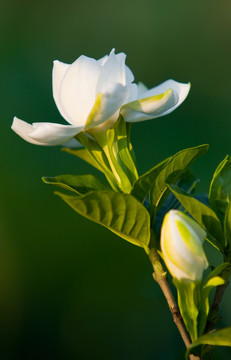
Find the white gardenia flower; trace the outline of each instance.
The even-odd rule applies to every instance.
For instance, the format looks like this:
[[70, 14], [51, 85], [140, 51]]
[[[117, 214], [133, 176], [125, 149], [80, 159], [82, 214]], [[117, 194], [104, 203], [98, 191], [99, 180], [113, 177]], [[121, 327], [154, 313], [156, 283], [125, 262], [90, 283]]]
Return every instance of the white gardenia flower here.
[[144, 85], [134, 83], [134, 77], [129, 67], [125, 65], [126, 55], [123, 53], [115, 54], [114, 48], [110, 54], [98, 60], [81, 55], [74, 63], [69, 65], [56, 60], [53, 67], [53, 96], [58, 109], [62, 116], [70, 125], [63, 125], [55, 123], [43, 122], [38, 122], [31, 125], [26, 122], [15, 117], [12, 125], [12, 129], [25, 140], [33, 144], [50, 146], [63, 144], [80, 132], [95, 128], [101, 124], [100, 131], [104, 131], [114, 123], [120, 114], [124, 117], [125, 121], [132, 122], [136, 122], [151, 119], [169, 114], [181, 104], [187, 96], [190, 88], [190, 84], [179, 83], [173, 80], [168, 80], [158, 86], [148, 90]]
[[202, 227], [192, 219], [181, 211], [175, 210], [170, 210], [165, 216], [161, 231], [161, 248], [164, 260], [172, 276], [178, 280], [201, 281], [203, 272], [208, 266], [208, 262], [205, 254], [202, 245], [206, 236], [206, 233]]

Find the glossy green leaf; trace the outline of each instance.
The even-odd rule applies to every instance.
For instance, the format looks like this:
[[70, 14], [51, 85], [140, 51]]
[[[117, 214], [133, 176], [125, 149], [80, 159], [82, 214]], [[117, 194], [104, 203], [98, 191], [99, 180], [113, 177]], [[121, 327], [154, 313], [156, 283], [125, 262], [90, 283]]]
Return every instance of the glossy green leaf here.
[[204, 335], [199, 338], [187, 349], [185, 358], [188, 359], [190, 352], [191, 354], [192, 349], [200, 345], [204, 344], [208, 345], [221, 346], [231, 346], [231, 327], [228, 327], [221, 330], [214, 331], [210, 333], [208, 333]]
[[92, 175], [59, 175], [61, 176], [51, 177], [43, 177], [42, 180], [47, 184], [52, 184], [79, 194], [79, 195], [87, 193], [94, 190], [102, 191], [103, 190], [109, 190], [109, 188], [96, 177]]
[[208, 232], [209, 236], [207, 239], [214, 247], [223, 252], [224, 248], [224, 237], [221, 223], [214, 211], [210, 208], [196, 199], [191, 196], [176, 186], [172, 185], [168, 185], [170, 189], [186, 210], [204, 229]]
[[199, 313], [200, 293], [200, 282], [184, 281], [185, 280], [180, 281], [173, 277], [173, 282], [177, 289], [178, 299], [178, 305], [183, 319], [186, 327], [191, 337], [192, 341], [196, 340], [198, 336], [197, 325], [197, 318]]
[[231, 202], [229, 202], [228, 206], [227, 206], [225, 215], [224, 224], [224, 233], [225, 235], [226, 245], [229, 244], [230, 249], [231, 247]]
[[231, 159], [228, 154], [223, 161], [219, 165], [216, 170], [214, 174], [210, 185], [209, 196], [210, 205], [217, 214], [223, 223], [223, 221], [225, 216], [226, 210], [231, 198]]
[[149, 249], [148, 247], [150, 239], [150, 217], [148, 212], [145, 207], [132, 196], [128, 194], [118, 193], [120, 192], [115, 192], [111, 191], [93, 192], [87, 194], [82, 197], [68, 195], [58, 192], [55, 193], [60, 197], [77, 212], [88, 219], [100, 224], [112, 231], [122, 238], [136, 245], [144, 248], [147, 253], [149, 253]]
[[218, 276], [214, 276], [214, 277], [209, 278], [209, 280], [205, 282], [201, 291], [200, 310], [199, 309], [198, 324], [198, 330], [199, 336], [203, 334], [205, 328], [210, 307], [209, 302], [209, 295], [211, 291], [213, 288], [218, 286], [224, 284], [225, 280]]
[[147, 196], [156, 178], [161, 171], [164, 166], [169, 160], [171, 158], [167, 158], [139, 177], [137, 181], [135, 183], [132, 190], [131, 194], [136, 198], [142, 203], [143, 203]]
[[98, 164], [87, 150], [83, 149], [77, 149], [65, 148], [60, 149], [65, 152], [73, 155], [76, 156], [81, 159], [88, 163], [99, 170], [100, 171], [102, 171], [102, 169]]
[[154, 209], [155, 214], [156, 212], [161, 200], [164, 195], [164, 200], [169, 193], [167, 185], [169, 183], [174, 184], [179, 178], [188, 168], [195, 160], [207, 152], [208, 148], [208, 145], [202, 145], [195, 147], [186, 149], [179, 152], [170, 158], [156, 178], [151, 189], [150, 194], [150, 202]]

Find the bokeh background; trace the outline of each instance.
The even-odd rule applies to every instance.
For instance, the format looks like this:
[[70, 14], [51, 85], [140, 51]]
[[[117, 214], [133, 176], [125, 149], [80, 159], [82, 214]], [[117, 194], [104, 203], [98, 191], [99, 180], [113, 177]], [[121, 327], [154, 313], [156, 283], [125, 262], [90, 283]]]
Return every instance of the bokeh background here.
[[[117, 52], [124, 51], [127, 55], [127, 63], [134, 73], [137, 81], [142, 81], [150, 87], [170, 78], [183, 82], [191, 81], [192, 85], [190, 95], [182, 106], [169, 116], [133, 125], [132, 134], [140, 174], [164, 158], [184, 148], [205, 143], [210, 143], [210, 152], [194, 165], [193, 170], [201, 177], [200, 191], [207, 191], [212, 174], [217, 165], [231, 149], [231, 5], [229, 0], [141, 0], [97, 0], [76, 1], [66, 0], [0, 0], [0, 41], [1, 46], [0, 67], [0, 139], [0, 320], [0, 358], [4, 360], [69, 359], [87, 360], [92, 359], [122, 360], [183, 359], [184, 347], [174, 325], [162, 295], [152, 278], [152, 271], [147, 257], [142, 249], [127, 243], [105, 229], [82, 218], [52, 193], [53, 189], [41, 182], [41, 177], [69, 173], [83, 174], [96, 172], [80, 160], [60, 151], [59, 147], [51, 148], [37, 147], [23, 141], [10, 130], [12, 119], [15, 115], [29, 122], [38, 121], [64, 122], [57, 110], [52, 97], [51, 84], [52, 60], [57, 59], [69, 64], [82, 54], [96, 58], [101, 57], [115, 47]], [[220, 325], [231, 325], [230, 299], [231, 292], [229, 288], [223, 302]], [[229, 359], [231, 354], [230, 349], [218, 349], [215, 359]], [[208, 248], [213, 263], [220, 262], [219, 256]]]

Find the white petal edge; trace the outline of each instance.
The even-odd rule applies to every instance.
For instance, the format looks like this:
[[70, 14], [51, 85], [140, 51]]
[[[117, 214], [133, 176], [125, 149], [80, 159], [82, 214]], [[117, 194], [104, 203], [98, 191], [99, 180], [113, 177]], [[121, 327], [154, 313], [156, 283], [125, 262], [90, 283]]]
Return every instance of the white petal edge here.
[[160, 115], [158, 116], [164, 116], [170, 113], [176, 109], [186, 98], [189, 92], [191, 85], [190, 83], [181, 83], [176, 81], [172, 79], [170, 79], [153, 88], [146, 91], [142, 94], [143, 93], [140, 94], [139, 99], [140, 99], [160, 94], [166, 92], [170, 87], [173, 91], [175, 95], [175, 104], [169, 109], [164, 112]]
[[33, 144], [37, 145], [48, 146], [52, 146], [61, 145], [65, 143], [75, 136], [75, 135], [83, 130], [83, 127], [75, 127], [71, 125], [65, 125], [54, 123], [33, 123], [32, 125], [14, 116], [13, 122], [11, 127], [13, 131], [25, 140]]
[[145, 98], [140, 99], [126, 104], [121, 108], [120, 113], [124, 118], [126, 122], [138, 122], [153, 119], [162, 116], [167, 111], [173, 107], [175, 103], [175, 94], [172, 89], [168, 89], [165, 93], [163, 93]]
[[123, 53], [115, 54], [115, 50], [113, 48], [107, 59], [104, 63], [102, 67], [102, 70], [99, 77], [96, 88], [96, 93], [98, 94], [99, 92], [103, 93], [108, 92], [108, 87], [110, 87], [111, 83], [118, 83], [124, 86], [126, 85], [125, 65], [125, 61], [126, 55]]
[[60, 86], [65, 74], [67, 70], [70, 66], [69, 64], [64, 63], [57, 60], [56, 59], [53, 63], [52, 77], [52, 81], [53, 97], [57, 107], [61, 115], [68, 121], [67, 115], [66, 114], [64, 110], [60, 101], [59, 93], [60, 91]]

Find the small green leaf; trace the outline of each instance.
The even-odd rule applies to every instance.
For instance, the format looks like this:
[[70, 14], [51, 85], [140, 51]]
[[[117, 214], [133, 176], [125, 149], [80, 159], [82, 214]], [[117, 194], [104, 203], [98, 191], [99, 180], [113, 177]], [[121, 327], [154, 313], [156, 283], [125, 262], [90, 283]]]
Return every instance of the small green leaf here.
[[104, 226], [122, 238], [136, 245], [144, 248], [148, 254], [149, 250], [148, 246], [150, 241], [150, 217], [148, 212], [145, 207], [132, 196], [128, 194], [118, 193], [120, 192], [115, 192], [111, 191], [93, 192], [87, 194], [82, 197], [68, 195], [58, 192], [55, 193], [60, 197], [77, 212], [81, 215], [91, 220]]
[[210, 272], [210, 273], [206, 278], [204, 282], [205, 285], [210, 279], [211, 279], [216, 276], [220, 275], [223, 271], [224, 270], [231, 265], [227, 262], [226, 262], [224, 263], [223, 263], [218, 266]]
[[186, 327], [193, 341], [197, 339], [198, 334], [197, 329], [197, 319], [199, 311], [200, 295], [200, 282], [184, 281], [185, 280], [180, 281], [173, 277], [173, 282], [177, 289], [178, 299], [178, 305], [183, 319]]
[[223, 221], [225, 216], [226, 210], [231, 198], [231, 159], [228, 154], [223, 161], [219, 164], [214, 174], [210, 185], [209, 196], [210, 205], [217, 214], [223, 223]]
[[171, 158], [167, 158], [160, 163], [158, 164], [142, 175], [141, 175], [135, 183], [131, 192], [132, 195], [136, 198], [142, 203], [143, 203], [147, 196], [156, 178], [161, 171], [164, 166], [169, 160]]
[[228, 243], [229, 244], [229, 248], [231, 248], [231, 202], [229, 202], [228, 206], [227, 206], [225, 215], [224, 224], [224, 231], [226, 243], [226, 247]]
[[207, 206], [191, 196], [176, 186], [172, 185], [168, 185], [170, 189], [186, 210], [208, 233], [210, 235], [207, 239], [214, 247], [223, 252], [224, 248], [224, 237], [221, 223], [217, 216], [212, 209]]
[[[209, 303], [209, 295], [212, 289], [220, 285], [223, 285], [225, 281], [221, 277], [217, 276], [213, 276], [211, 275], [213, 272], [210, 274], [210, 278], [204, 283], [201, 293], [200, 307], [199, 311], [198, 324], [198, 330], [199, 336], [203, 334], [206, 324], [210, 306]], [[217, 272], [217, 269], [214, 270]]]
[[65, 148], [60, 149], [65, 152], [73, 155], [76, 156], [85, 161], [91, 165], [96, 168], [100, 171], [102, 171], [102, 169], [90, 154], [87, 150], [83, 149], [77, 149]]
[[87, 193], [94, 190], [102, 191], [103, 190], [108, 190], [109, 188], [96, 177], [92, 175], [59, 175], [61, 176], [51, 177], [43, 177], [42, 179], [46, 184], [50, 184], [55, 185], [60, 187], [74, 192], [80, 195], [83, 194]]
[[156, 214], [158, 206], [164, 195], [164, 200], [169, 193], [167, 183], [175, 184], [175, 183], [179, 178], [188, 168], [194, 161], [205, 153], [206, 153], [208, 149], [208, 145], [201, 145], [196, 147], [186, 149], [179, 152], [170, 158], [156, 178], [151, 189], [150, 194], [150, 202], [154, 209], [154, 213]]
[[231, 327], [228, 327], [221, 330], [218, 330], [204, 335], [199, 338], [187, 349], [185, 359], [187, 360], [192, 349], [200, 345], [204, 344], [208, 345], [221, 346], [231, 346]]

